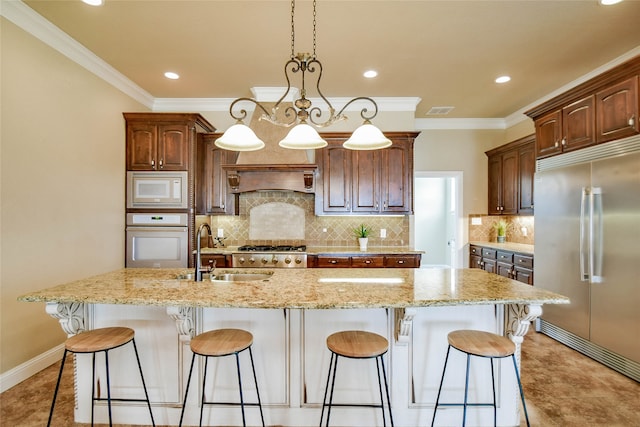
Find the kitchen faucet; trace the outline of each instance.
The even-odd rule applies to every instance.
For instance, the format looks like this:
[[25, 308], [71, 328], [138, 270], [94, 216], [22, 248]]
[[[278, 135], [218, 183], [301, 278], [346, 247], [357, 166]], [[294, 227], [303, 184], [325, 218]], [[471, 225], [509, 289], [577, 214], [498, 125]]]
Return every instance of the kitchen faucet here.
[[[196, 252], [195, 275], [195, 281], [203, 281], [202, 274], [201, 249], [201, 233], [204, 227], [206, 228], [208, 233], [208, 239], [211, 243], [212, 235], [210, 226], [206, 223], [202, 223], [199, 228], [196, 235], [197, 248]], [[215, 267], [215, 261], [214, 263], [214, 269]]]

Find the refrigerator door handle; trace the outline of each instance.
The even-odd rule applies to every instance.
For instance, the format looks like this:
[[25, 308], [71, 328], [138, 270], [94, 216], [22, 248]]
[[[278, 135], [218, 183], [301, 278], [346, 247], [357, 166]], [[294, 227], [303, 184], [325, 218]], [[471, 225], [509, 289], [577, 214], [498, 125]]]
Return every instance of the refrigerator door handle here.
[[589, 254], [589, 248], [584, 246], [587, 246], [586, 231], [586, 227], [588, 224], [588, 219], [586, 210], [588, 199], [589, 189], [583, 186], [582, 190], [580, 210], [579, 231], [579, 252], [580, 274], [580, 281], [589, 281], [589, 275], [586, 266], [586, 258]]
[[591, 187], [590, 202], [589, 258], [589, 273], [591, 283], [601, 283], [603, 280], [602, 270], [603, 256], [603, 212], [602, 189], [599, 187]]

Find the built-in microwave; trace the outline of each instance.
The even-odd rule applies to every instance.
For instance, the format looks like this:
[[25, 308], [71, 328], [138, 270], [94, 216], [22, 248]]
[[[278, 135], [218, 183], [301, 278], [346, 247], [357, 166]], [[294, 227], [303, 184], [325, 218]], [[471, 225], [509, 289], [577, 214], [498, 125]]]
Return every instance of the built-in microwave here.
[[127, 171], [127, 208], [179, 208], [188, 209], [187, 171], [168, 172]]

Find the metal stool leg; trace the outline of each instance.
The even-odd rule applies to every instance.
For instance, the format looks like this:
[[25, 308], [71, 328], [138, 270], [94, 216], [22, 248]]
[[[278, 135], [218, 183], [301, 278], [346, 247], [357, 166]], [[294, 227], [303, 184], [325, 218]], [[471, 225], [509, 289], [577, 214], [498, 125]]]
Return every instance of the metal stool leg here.
[[254, 380], [255, 383], [258, 402], [260, 413], [261, 418], [262, 426], [265, 427], [264, 419], [263, 414], [263, 409], [262, 409], [260, 396], [255, 367], [251, 347], [249, 347], [249, 352]]
[[335, 384], [335, 380], [337, 369], [337, 364], [339, 356], [336, 353], [333, 368], [332, 380], [327, 413], [327, 420], [326, 427], [330, 426], [329, 425], [330, 414], [332, 405], [333, 396]]
[[105, 360], [106, 372], [107, 386], [108, 406], [109, 422], [109, 426], [112, 427], [112, 410], [111, 403], [110, 382], [109, 366], [108, 361], [108, 351], [105, 351]]
[[394, 425], [391, 406], [389, 389], [388, 384], [385, 367], [384, 363], [383, 356], [380, 356], [383, 374], [384, 380], [387, 399], [389, 414], [391, 426], [393, 427]]
[[185, 396], [183, 402], [183, 406], [179, 423], [179, 427], [183, 426], [182, 425], [185, 410], [189, 388], [190, 383], [194, 365], [196, 354], [195, 356], [195, 352], [192, 356], [192, 359], [189, 373], [185, 392]]
[[442, 374], [438, 392], [432, 419], [431, 426], [432, 427], [434, 426], [434, 424], [439, 403], [439, 401], [443, 384], [444, 379], [447, 366], [448, 358], [450, 352], [451, 346], [449, 345], [447, 349], [446, 358], [445, 356], [445, 361]]
[[137, 362], [141, 378], [146, 399], [153, 427], [155, 427], [155, 423], [149, 397], [147, 390], [146, 385], [143, 374], [139, 356], [135, 342], [135, 338], [132, 341]]
[[463, 417], [463, 421], [462, 426], [465, 427], [466, 425], [466, 416], [468, 401], [468, 386], [469, 382], [470, 362], [470, 356], [468, 353], [467, 355], [466, 369], [465, 388], [464, 396]]
[[93, 427], [94, 423], [94, 414], [95, 394], [95, 353], [92, 353], [92, 397], [91, 418], [91, 426]]
[[48, 420], [47, 427], [50, 427], [54, 410], [55, 405], [63, 371], [66, 358], [67, 354], [67, 350], [65, 349], [63, 356], [55, 389], [53, 399], [50, 410], [50, 412]]
[[334, 360], [335, 354], [331, 352], [330, 362], [325, 389], [324, 397], [323, 398], [323, 403], [320, 422], [319, 426], [321, 427], [326, 406], [327, 406], [327, 401], [326, 401], [328, 393], [331, 375]]
[[375, 359], [376, 362], [377, 376], [379, 388], [380, 397], [381, 401], [381, 406], [383, 421], [383, 427], [386, 427], [386, 421], [384, 407], [384, 400], [382, 388], [382, 381], [380, 375], [380, 370], [378, 358], [377, 356]]
[[492, 389], [493, 399], [494, 421], [494, 427], [497, 427], [497, 407], [496, 400], [495, 381], [493, 359], [494, 358], [489, 358], [491, 369]]
[[527, 427], [530, 427], [530, 425], [527, 411], [526, 406], [524, 394], [520, 377], [519, 371], [517, 365], [516, 359], [514, 354], [511, 355], [511, 356], [514, 366], [516, 376], [517, 380], [523, 405], [523, 410], [524, 410]]
[[239, 389], [241, 410], [243, 422], [243, 426], [246, 427], [246, 423], [245, 412], [243, 395], [242, 386], [241, 373], [240, 369], [239, 354], [235, 353], [237, 372]]
[[209, 357], [205, 356], [205, 364], [203, 376], [202, 390], [201, 399], [201, 405], [200, 416], [199, 425], [200, 427], [202, 426], [203, 414], [205, 402], [205, 393], [206, 377], [207, 373], [208, 361]]

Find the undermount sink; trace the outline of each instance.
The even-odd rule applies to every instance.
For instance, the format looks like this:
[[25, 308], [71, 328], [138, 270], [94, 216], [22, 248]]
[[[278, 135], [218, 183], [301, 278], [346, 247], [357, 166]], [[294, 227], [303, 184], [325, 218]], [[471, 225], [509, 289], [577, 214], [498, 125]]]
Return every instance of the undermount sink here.
[[[252, 281], [267, 280], [271, 278], [273, 274], [273, 271], [259, 272], [241, 272], [236, 271], [232, 272], [221, 272], [212, 274], [208, 273], [203, 273], [202, 275], [203, 281], [222, 282], [235, 282]], [[186, 273], [177, 274], [176, 279], [181, 280], [194, 280], [194, 273]]]
[[273, 273], [225, 273], [221, 274], [216, 274], [210, 278], [211, 281], [222, 282], [233, 282], [250, 281], [267, 280], [271, 278]]

